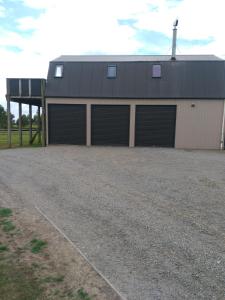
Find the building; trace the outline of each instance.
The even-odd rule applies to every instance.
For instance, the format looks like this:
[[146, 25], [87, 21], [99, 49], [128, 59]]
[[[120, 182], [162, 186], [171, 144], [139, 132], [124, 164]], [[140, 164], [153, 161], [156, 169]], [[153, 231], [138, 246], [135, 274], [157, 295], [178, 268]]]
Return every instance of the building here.
[[171, 147], [187, 149], [221, 149], [224, 145], [225, 78], [225, 61], [213, 55], [179, 55], [175, 57], [165, 56], [121, 55], [117, 56], [62, 56], [50, 62], [45, 94], [46, 108], [46, 144], [104, 145], [143, 146]]

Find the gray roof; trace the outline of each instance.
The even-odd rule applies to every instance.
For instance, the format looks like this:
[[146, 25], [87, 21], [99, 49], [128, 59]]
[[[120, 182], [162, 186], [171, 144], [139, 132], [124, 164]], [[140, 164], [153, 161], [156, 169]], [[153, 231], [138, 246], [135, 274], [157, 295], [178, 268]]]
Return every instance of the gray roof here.
[[[112, 98], [117, 99], [121, 98], [138, 99], [225, 99], [225, 61], [219, 59], [214, 56], [200, 56], [188, 56], [189, 60], [179, 60], [173, 61], [169, 60], [165, 60], [165, 56], [154, 56], [157, 60], [150, 60], [153, 56], [72, 56], [65, 56], [57, 60], [50, 62], [46, 91], [46, 97], [95, 98]], [[107, 78], [107, 66], [111, 63], [117, 64], [117, 77], [114, 79]], [[152, 78], [152, 67], [157, 61], [161, 66], [162, 74], [161, 78]], [[63, 66], [63, 78], [54, 78], [55, 66], [60, 62]], [[97, 61], [93, 58], [102, 60]], [[206, 57], [210, 58], [205, 61]], [[119, 60], [122, 58], [127, 60]], [[88, 59], [85, 62], [84, 58]], [[146, 60], [146, 57], [150, 59]]]
[[[63, 55], [53, 60], [55, 62], [107, 62], [138, 61], [168, 61], [171, 59], [171, 55]], [[214, 55], [177, 55], [175, 60], [182, 61], [215, 61], [222, 60], [222, 59]]]

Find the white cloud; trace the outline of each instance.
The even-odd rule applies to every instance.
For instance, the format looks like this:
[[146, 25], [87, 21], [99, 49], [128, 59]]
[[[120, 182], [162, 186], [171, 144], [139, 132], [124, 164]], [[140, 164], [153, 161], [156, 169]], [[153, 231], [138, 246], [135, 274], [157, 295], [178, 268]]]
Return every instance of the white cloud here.
[[22, 0], [22, 1], [26, 6], [37, 9], [47, 9], [52, 7], [55, 6], [58, 1], [59, 0], [37, 0], [39, 1], [35, 0]]
[[225, 41], [223, 37], [225, 24], [224, 12], [225, 4], [223, 0], [206, 1], [204, 0], [189, 0], [177, 1], [177, 5], [170, 6], [170, 1], [159, 0], [153, 2], [158, 3], [159, 11], [149, 12], [145, 12], [141, 17], [136, 25], [140, 29], [159, 31], [165, 34], [169, 37], [172, 36], [172, 27], [173, 21], [177, 18], [179, 19], [178, 34], [178, 38], [190, 40], [206, 40], [212, 38], [214, 41], [208, 45], [195, 47], [180, 47], [182, 51], [186, 51], [186, 53], [214, 53], [221, 56], [225, 53]]
[[[27, 46], [26, 49], [30, 51], [36, 51], [42, 55], [47, 55], [53, 58], [63, 53], [75, 53], [93, 52], [116, 53], [134, 53], [140, 45], [134, 38], [135, 30], [127, 26], [119, 26], [116, 19], [127, 19], [132, 18], [137, 19], [136, 27], [141, 30], [142, 29], [161, 32], [171, 38], [172, 33], [172, 25], [175, 18], [179, 17], [179, 26], [178, 37], [183, 39], [196, 40], [212, 38], [215, 40], [210, 45], [202, 47], [187, 48], [181, 47], [181, 51], [191, 51], [199, 49], [203, 53], [210, 51], [222, 55], [225, 51], [225, 41], [223, 38], [223, 29], [225, 25], [225, 20], [223, 16], [224, 0], [219, 0], [209, 1], [201, 0], [197, 1], [193, 0], [174, 1], [166, 0], [116, 0], [112, 1], [106, 0], [38, 0], [22, 0], [25, 4], [33, 8], [44, 8], [45, 12], [37, 19], [29, 17], [18, 20], [19, 28], [24, 30], [31, 29], [36, 29], [32, 39]], [[157, 10], [150, 10], [149, 7], [157, 7]]]
[[[223, 30], [225, 26], [224, 9], [224, 0], [208, 0], [189, 0], [177, 1], [176, 6], [174, 1], [163, 0], [64, 0], [23, 0], [24, 4], [35, 9], [44, 9], [40, 16], [36, 18], [29, 16], [17, 20], [19, 30], [33, 30], [32, 36], [28, 37], [22, 36], [18, 33], [0, 29], [0, 46], [17, 46], [23, 50], [19, 53], [13, 53], [0, 48], [0, 61], [1, 69], [0, 92], [1, 100], [5, 98], [5, 77], [46, 77], [49, 61], [62, 54], [106, 53], [123, 54], [133, 54], [143, 45], [135, 39], [136, 29], [127, 25], [122, 27], [118, 23], [117, 19], [137, 19], [135, 25], [137, 29], [142, 30], [158, 31], [169, 37], [172, 37], [172, 24], [175, 19], [179, 17], [178, 38], [187, 39], [207, 39], [212, 37], [214, 41], [208, 45], [202, 46], [185, 47], [178, 44], [178, 52], [183, 54], [192, 53], [198, 54], [203, 53], [214, 53], [221, 56], [225, 54], [225, 42]], [[161, 54], [168, 53], [169, 44], [161, 49]], [[156, 44], [153, 50], [159, 48]]]
[[[0, 18], [5, 16], [5, 8], [4, 7], [0, 5]], [[0, 2], [1, 4], [1, 0]]]
[[[36, 21], [37, 30], [34, 34], [32, 41], [29, 45], [31, 51], [35, 48], [41, 53], [49, 53], [52, 57], [60, 55], [62, 53], [82, 53], [90, 51], [94, 52], [121, 53], [133, 52], [138, 48], [138, 43], [132, 39], [135, 30], [127, 26], [120, 27], [116, 19], [130, 16], [135, 8], [131, 8], [126, 11], [126, 6], [129, 1], [124, 1], [123, 5], [112, 5], [112, 2], [99, 0], [93, 1], [88, 0], [76, 1], [65, 0], [64, 2], [56, 1], [54, 6], [41, 16], [38, 21], [27, 19], [19, 20], [21, 28], [33, 28]], [[49, 44], [49, 38], [52, 42]]]
[[9, 31], [4, 31], [0, 30], [0, 45], [1, 47], [8, 46], [15, 46], [19, 48], [23, 48], [27, 42], [27, 39], [24, 38], [19, 34], [15, 32]]
[[17, 25], [18, 23], [17, 28], [20, 30], [25, 31], [30, 30], [34, 30], [38, 27], [39, 21], [39, 20], [29, 16], [27, 17], [25, 17], [17, 20]]

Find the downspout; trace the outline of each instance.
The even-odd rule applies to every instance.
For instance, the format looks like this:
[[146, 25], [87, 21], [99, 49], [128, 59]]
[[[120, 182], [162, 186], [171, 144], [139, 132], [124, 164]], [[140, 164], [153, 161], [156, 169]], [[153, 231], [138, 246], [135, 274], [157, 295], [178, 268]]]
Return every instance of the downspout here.
[[225, 99], [224, 101], [223, 114], [222, 123], [221, 138], [220, 149], [223, 150], [224, 148], [224, 137], [225, 139], [224, 135], [224, 132], [225, 128], [224, 130], [225, 124]]

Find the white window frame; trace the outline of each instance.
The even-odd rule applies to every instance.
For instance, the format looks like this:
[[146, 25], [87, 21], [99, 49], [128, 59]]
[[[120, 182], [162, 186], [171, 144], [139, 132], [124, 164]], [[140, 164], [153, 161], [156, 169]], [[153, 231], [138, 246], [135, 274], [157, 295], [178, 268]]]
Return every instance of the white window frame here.
[[57, 78], [62, 78], [63, 76], [63, 65], [62, 64], [58, 64], [55, 66], [55, 70], [54, 77]]
[[[117, 65], [115, 64], [111, 64], [107, 66], [107, 78], [111, 79], [115, 79], [117, 76]], [[113, 75], [111, 75], [109, 70], [111, 69], [109, 68], [113, 68], [114, 70]]]
[[[162, 69], [161, 64], [153, 64], [152, 67], [152, 78], [161, 78], [162, 76]], [[157, 75], [154, 73], [157, 72]], [[156, 71], [155, 69], [156, 67]]]

